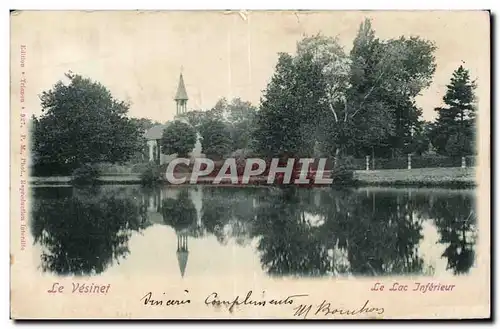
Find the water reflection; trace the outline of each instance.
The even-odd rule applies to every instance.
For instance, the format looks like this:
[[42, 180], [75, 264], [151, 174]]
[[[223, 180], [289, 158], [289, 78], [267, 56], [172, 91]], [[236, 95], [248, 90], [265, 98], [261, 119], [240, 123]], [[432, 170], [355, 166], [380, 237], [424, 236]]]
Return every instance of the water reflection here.
[[[133, 186], [104, 186], [91, 189], [80, 189], [69, 187], [33, 188], [33, 208], [31, 228], [35, 243], [42, 246], [41, 263], [42, 270], [60, 274], [89, 275], [102, 273], [109, 267], [118, 267], [121, 260], [134, 253], [129, 247], [130, 237], [146, 230], [157, 230], [162, 226], [172, 227], [177, 238], [176, 249], [168, 251], [176, 254], [180, 275], [187, 275], [191, 240], [196, 239], [202, 245], [209, 246], [208, 239], [214, 236], [220, 245], [237, 250], [250, 250], [259, 258], [262, 272], [275, 276], [309, 276], [435, 274], [446, 271], [456, 274], [465, 274], [473, 267], [476, 235], [476, 223], [474, 190], [384, 189], [333, 190], [328, 188], [298, 189], [293, 187], [277, 188], [228, 188], [204, 186], [145, 189]], [[194, 262], [191, 266], [191, 273], [201, 271]], [[437, 246], [442, 250], [437, 253], [428, 251]], [[236, 258], [240, 256], [236, 250], [231, 257]], [[202, 250], [208, 257], [212, 250]], [[433, 229], [438, 238], [432, 241]], [[232, 248], [233, 242], [242, 248]]]
[[137, 202], [136, 198], [130, 196], [127, 191], [119, 190], [112, 194], [103, 193], [99, 188], [81, 189], [53, 188], [35, 189], [32, 210], [31, 229], [35, 242], [45, 247], [41, 257], [42, 270], [63, 274], [88, 275], [101, 273], [110, 265], [117, 263], [129, 253], [128, 242], [132, 231], [140, 231], [148, 226], [146, 212], [141, 202]]

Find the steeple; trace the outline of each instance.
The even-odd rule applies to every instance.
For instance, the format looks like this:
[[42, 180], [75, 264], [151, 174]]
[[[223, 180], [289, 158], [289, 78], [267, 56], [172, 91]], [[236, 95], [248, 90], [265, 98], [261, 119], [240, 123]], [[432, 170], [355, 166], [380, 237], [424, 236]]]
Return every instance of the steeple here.
[[187, 263], [189, 253], [188, 248], [188, 237], [186, 232], [180, 233], [182, 232], [178, 232], [177, 235], [177, 243], [178, 241], [177, 250], [177, 255], [178, 263], [182, 278], [184, 275]]
[[188, 98], [185, 86], [182, 71], [182, 69], [180, 74], [179, 81], [179, 82], [175, 99], [177, 107], [177, 114], [181, 114], [186, 112], [187, 110], [187, 104]]

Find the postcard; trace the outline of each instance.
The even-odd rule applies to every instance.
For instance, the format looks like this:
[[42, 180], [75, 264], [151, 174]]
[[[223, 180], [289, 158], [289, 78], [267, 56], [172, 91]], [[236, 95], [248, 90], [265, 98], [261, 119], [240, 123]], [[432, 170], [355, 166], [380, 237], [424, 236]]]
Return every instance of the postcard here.
[[103, 11], [27, 11], [11, 11], [10, 84], [11, 105], [10, 258], [11, 319], [286, 319], [291, 320], [398, 319], [482, 319], [491, 317], [490, 234], [490, 13], [486, 11]]

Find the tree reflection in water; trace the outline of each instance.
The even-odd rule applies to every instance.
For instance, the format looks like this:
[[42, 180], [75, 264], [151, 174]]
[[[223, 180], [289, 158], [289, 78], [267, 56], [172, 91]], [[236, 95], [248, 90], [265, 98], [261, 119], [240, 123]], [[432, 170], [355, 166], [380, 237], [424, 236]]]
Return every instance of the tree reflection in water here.
[[[266, 206], [258, 210], [258, 222], [256, 233], [261, 236], [259, 249], [262, 253], [262, 265], [272, 274], [324, 275], [326, 273], [349, 273], [355, 275], [375, 275], [413, 273], [420, 272], [422, 263], [415, 251], [421, 236], [419, 223], [412, 220], [412, 211], [407, 201], [385, 196], [380, 197], [374, 205], [372, 199], [375, 195], [367, 196], [349, 191], [321, 190], [321, 206], [316, 207], [310, 203], [304, 204], [303, 200], [311, 200], [311, 194], [319, 191], [289, 188], [268, 196]], [[322, 217], [318, 227], [305, 219], [313, 214]]]
[[429, 214], [434, 220], [441, 236], [440, 242], [447, 245], [443, 255], [448, 261], [447, 269], [452, 269], [455, 274], [462, 274], [467, 273], [473, 264], [475, 255], [474, 250], [476, 235], [476, 219], [475, 206], [472, 199], [464, 195], [458, 195], [443, 199], [436, 199], [429, 208]]
[[473, 193], [425, 190], [380, 189], [338, 190], [326, 188], [297, 188], [293, 187], [275, 188], [167, 187], [148, 190], [128, 186], [124, 187], [102, 187], [97, 190], [65, 188], [37, 188], [34, 197], [32, 229], [35, 240], [43, 246], [42, 269], [57, 273], [82, 275], [101, 273], [111, 264], [128, 254], [128, 239], [133, 231], [140, 231], [153, 223], [172, 226], [175, 230], [179, 241], [187, 241], [187, 237], [203, 239], [207, 235], [214, 235], [223, 246], [230, 241], [249, 248], [255, 247], [264, 271], [274, 276], [375, 275], [427, 274], [421, 249], [425, 233], [422, 225], [424, 221], [435, 224], [439, 240], [446, 250], [442, 255], [447, 261], [447, 268], [457, 274], [467, 273], [474, 264], [476, 218]]
[[138, 231], [144, 229], [147, 225], [145, 209], [137, 202], [127, 194], [121, 195], [117, 192], [110, 194], [98, 187], [84, 189], [68, 188], [36, 188], [34, 195], [34, 202], [32, 210], [31, 228], [35, 243], [41, 244], [44, 248], [41, 257], [41, 269], [63, 275], [89, 275], [102, 273], [113, 261], [118, 262], [129, 253], [128, 241], [132, 231]]
[[[257, 210], [257, 215], [255, 229], [255, 235], [260, 237], [258, 248], [261, 254], [261, 264], [271, 275], [324, 275], [328, 269], [328, 257], [326, 249], [319, 236], [306, 219], [304, 207], [297, 189], [290, 187], [282, 189], [272, 190], [263, 197], [261, 205]], [[306, 199], [309, 195], [310, 190], [302, 190]]]
[[419, 273], [422, 268], [422, 260], [418, 258], [417, 250], [421, 235], [421, 224], [413, 218], [413, 206], [405, 194], [397, 196], [371, 192], [346, 195], [338, 195], [338, 191], [329, 195], [336, 199], [348, 200], [343, 206], [334, 209], [329, 215], [337, 219], [332, 221], [332, 230], [339, 233], [339, 248], [347, 251], [350, 268], [350, 272], [355, 275], [393, 275], [411, 273]]
[[[289, 187], [280, 189], [262, 189], [256, 196], [258, 201], [254, 207], [248, 206], [256, 215], [238, 217], [244, 230], [232, 231], [234, 236], [240, 235], [257, 238], [262, 267], [271, 275], [310, 275], [315, 276], [329, 274], [378, 275], [427, 274], [419, 250], [423, 238], [422, 223], [424, 219], [434, 219], [441, 236], [440, 243], [450, 243], [443, 256], [448, 259], [448, 268], [457, 273], [467, 272], [473, 264], [473, 249], [475, 242], [470, 236], [474, 229], [475, 216], [472, 197], [465, 194], [454, 196], [439, 194], [432, 209], [422, 199], [431, 200], [426, 193], [412, 193], [408, 191], [363, 191], [324, 189], [300, 189]], [[203, 205], [205, 212], [203, 218], [209, 229], [222, 243], [228, 239], [228, 234], [221, 231], [236, 217], [233, 206], [236, 194], [227, 195], [212, 190], [204, 200]]]
[[161, 206], [161, 210], [165, 224], [174, 227], [178, 231], [192, 229], [196, 224], [196, 220], [197, 214], [195, 206], [191, 200], [187, 189], [183, 189], [179, 194], [176, 199], [172, 198], [167, 198], [163, 200]]
[[226, 244], [229, 238], [234, 237], [239, 245], [247, 245], [251, 237], [253, 221], [255, 214], [256, 199], [261, 189], [245, 188], [231, 188], [227, 189], [214, 187], [204, 187], [203, 191], [202, 214], [202, 221], [208, 233], [213, 234], [221, 244]]

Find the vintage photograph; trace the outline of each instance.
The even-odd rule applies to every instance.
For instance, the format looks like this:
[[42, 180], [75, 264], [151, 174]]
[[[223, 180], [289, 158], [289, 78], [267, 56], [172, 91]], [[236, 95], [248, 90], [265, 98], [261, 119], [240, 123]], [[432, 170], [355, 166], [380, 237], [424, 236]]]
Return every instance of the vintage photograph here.
[[[490, 18], [488, 11], [90, 11], [12, 11], [11, 16], [11, 193], [13, 200], [11, 223], [11, 313], [13, 318], [329, 318], [464, 318], [489, 316], [489, 262]], [[29, 304], [32, 297], [44, 306]]]

